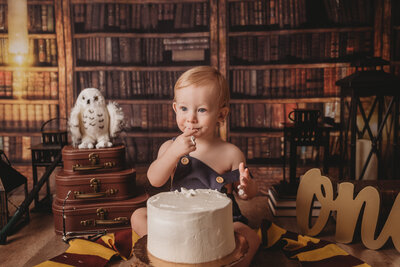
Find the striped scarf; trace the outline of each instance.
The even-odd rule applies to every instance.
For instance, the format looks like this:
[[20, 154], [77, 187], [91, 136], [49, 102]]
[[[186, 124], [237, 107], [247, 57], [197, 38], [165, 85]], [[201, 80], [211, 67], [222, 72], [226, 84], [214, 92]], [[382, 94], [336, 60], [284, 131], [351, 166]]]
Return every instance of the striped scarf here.
[[119, 257], [125, 260], [129, 259], [132, 255], [134, 245], [140, 237], [135, 232], [130, 229], [124, 229], [126, 230], [121, 230], [114, 233], [110, 233], [102, 236], [95, 242], [83, 239], [74, 239], [69, 242], [70, 247], [63, 253], [36, 266], [45, 267], [63, 267], [72, 266], [99, 267], [104, 266], [109, 262], [112, 257]]
[[[303, 267], [335, 267], [339, 266], [344, 267], [371, 267], [359, 259], [350, 255], [334, 243], [307, 236], [300, 235], [286, 230], [268, 221], [263, 221], [261, 227], [256, 231], [262, 241], [262, 248], [274, 250], [278, 249], [282, 250], [287, 257], [299, 261]], [[119, 257], [126, 260], [132, 256], [134, 244], [140, 238], [135, 232], [130, 229], [126, 229], [104, 235], [95, 242], [83, 239], [74, 239], [69, 242], [70, 247], [63, 253], [53, 258], [38, 265], [40, 267], [63, 267], [72, 266], [99, 267], [104, 266], [109, 262], [112, 257]]]
[[300, 235], [296, 233], [288, 231], [280, 227], [269, 221], [263, 221], [261, 226], [257, 232], [262, 241], [262, 247], [268, 249], [281, 249], [288, 258], [297, 259], [303, 267], [353, 267], [371, 267], [359, 259], [349, 254], [334, 243], [307, 236]]

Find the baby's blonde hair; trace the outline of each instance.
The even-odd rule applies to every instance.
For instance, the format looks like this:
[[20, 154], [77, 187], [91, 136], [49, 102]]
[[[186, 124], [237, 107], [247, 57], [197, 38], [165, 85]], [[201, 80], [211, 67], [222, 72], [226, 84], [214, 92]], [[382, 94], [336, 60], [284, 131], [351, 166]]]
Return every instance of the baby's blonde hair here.
[[218, 95], [218, 100], [220, 107], [229, 107], [230, 95], [226, 80], [220, 72], [216, 69], [212, 67], [208, 66], [198, 66], [200, 67], [195, 67], [188, 70], [181, 75], [177, 81], [174, 87], [174, 95], [176, 95], [176, 91], [183, 88], [193, 85], [198, 86], [212, 86], [213, 90], [217, 90], [216, 91]]

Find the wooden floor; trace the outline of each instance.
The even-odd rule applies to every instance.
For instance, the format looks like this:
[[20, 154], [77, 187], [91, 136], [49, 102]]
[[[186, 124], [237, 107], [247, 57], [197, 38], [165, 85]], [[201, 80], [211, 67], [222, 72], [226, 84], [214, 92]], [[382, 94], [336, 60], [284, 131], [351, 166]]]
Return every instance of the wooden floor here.
[[[31, 220], [26, 226], [7, 238], [7, 244], [0, 246], [0, 266], [33, 266], [62, 253], [69, 247], [62, 241], [60, 236], [54, 233], [53, 217], [51, 213], [35, 213], [31, 212]], [[238, 201], [244, 215], [248, 217], [250, 221], [250, 226], [254, 227], [258, 227], [262, 219], [268, 219], [273, 221], [280, 226], [291, 231], [298, 231], [296, 221], [294, 217], [273, 217], [268, 208], [266, 192], [271, 184], [279, 182], [281, 175], [281, 170], [278, 168], [252, 168], [251, 171], [259, 186], [260, 190], [260, 194], [250, 201]], [[347, 252], [363, 260], [372, 266], [383, 266], [388, 267], [400, 266], [400, 253], [395, 250], [392, 244], [385, 248], [377, 251], [366, 249], [361, 243], [349, 244], [338, 244]], [[257, 254], [253, 262], [252, 267], [270, 266], [301, 266], [296, 260], [289, 259], [280, 251], [264, 251], [260, 250]], [[334, 242], [334, 222], [332, 221], [319, 237]], [[135, 259], [132, 259], [127, 262], [121, 261], [112, 262], [110, 266], [131, 266]], [[145, 183], [145, 168], [138, 168], [138, 183]], [[13, 197], [14, 201], [18, 203], [18, 192]], [[54, 177], [52, 177], [51, 189], [54, 187]], [[7, 258], [7, 261], [2, 261]]]

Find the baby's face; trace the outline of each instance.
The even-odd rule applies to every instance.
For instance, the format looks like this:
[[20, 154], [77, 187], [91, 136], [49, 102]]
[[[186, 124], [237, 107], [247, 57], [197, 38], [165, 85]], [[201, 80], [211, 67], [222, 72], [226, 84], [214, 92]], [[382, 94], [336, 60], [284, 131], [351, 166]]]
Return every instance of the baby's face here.
[[204, 86], [199, 87], [195, 86], [189, 86], [176, 91], [175, 96], [175, 102], [173, 103], [173, 107], [176, 113], [176, 119], [179, 129], [183, 132], [189, 129], [193, 129], [197, 131], [194, 135], [196, 137], [200, 137], [215, 134], [215, 128], [217, 124], [220, 110], [216, 92], [212, 88]]

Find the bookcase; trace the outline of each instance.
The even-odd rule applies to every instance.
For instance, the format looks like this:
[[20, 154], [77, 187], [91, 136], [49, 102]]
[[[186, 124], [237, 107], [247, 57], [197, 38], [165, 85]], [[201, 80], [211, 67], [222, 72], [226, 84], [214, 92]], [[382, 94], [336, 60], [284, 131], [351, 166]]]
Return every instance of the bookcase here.
[[[8, 38], [7, 34], [8, 22], [7, 1], [1, 0], [0, 5], [0, 149], [4, 150], [12, 163], [31, 163], [31, 153], [29, 149], [32, 145], [39, 143], [41, 135], [40, 130], [43, 123], [52, 118], [66, 118], [65, 91], [64, 45], [61, 20], [56, 19], [61, 17], [61, 10], [60, 1], [45, 0], [41, 1], [28, 0], [28, 25], [29, 43], [28, 64], [20, 67], [15, 66], [11, 63], [8, 53]], [[52, 127], [65, 128], [65, 121], [55, 121]]]
[[[400, 76], [400, 19], [398, 15], [400, 11], [400, 3], [397, 1], [393, 1], [393, 5], [392, 3], [391, 9], [387, 8], [392, 12], [392, 16], [388, 18], [386, 18], [388, 26], [387, 25], [388, 31], [387, 29], [388, 34], [391, 34], [392, 38], [387, 38], [391, 41], [390, 45], [391, 49], [389, 49], [390, 55], [388, 55], [386, 59], [391, 61], [391, 70], [395, 75]], [[390, 25], [392, 25], [391, 29]]]
[[[323, 116], [330, 117], [339, 124], [339, 89], [334, 82], [356, 71], [349, 63], [357, 57], [374, 56], [375, 33], [374, 28], [374, 0], [364, 1], [359, 0], [347, 1], [279, 0], [261, 1], [257, 0], [251, 1], [227, 0], [224, 12], [226, 19], [226, 47], [227, 55], [224, 69], [230, 85], [232, 98], [229, 125], [226, 130], [230, 141], [240, 147], [250, 163], [263, 164], [281, 164], [283, 159], [283, 123], [288, 122], [288, 114], [295, 108], [303, 108], [320, 109]], [[330, 141], [330, 156], [339, 155], [339, 132], [332, 131]], [[315, 158], [320, 151], [310, 147], [304, 148], [297, 153], [304, 161]]]
[[123, 141], [127, 146], [128, 155], [131, 161], [137, 163], [148, 163], [155, 159], [159, 147], [166, 140], [179, 134], [172, 108], [173, 87], [180, 74], [192, 67], [200, 65], [210, 65], [218, 68], [217, 23], [217, 0], [202, 0], [170, 1], [161, 0], [143, 1], [100, 1], [66, 0], [63, 4], [64, 29], [66, 41], [66, 66], [68, 75], [66, 81], [67, 95], [74, 96], [67, 99], [69, 110], [81, 90], [90, 87], [99, 88], [107, 100], [113, 100], [119, 103], [128, 119], [126, 130], [122, 137]]
[[[86, 87], [98, 87], [107, 99], [117, 101], [122, 107], [128, 119], [127, 130], [122, 137], [128, 148], [128, 154], [135, 163], [149, 163], [154, 159], [161, 143], [179, 133], [171, 107], [174, 83], [181, 73], [194, 66], [209, 65], [216, 67], [226, 76], [231, 92], [231, 110], [228, 120], [219, 130], [221, 137], [234, 143], [244, 152], [249, 164], [281, 164], [283, 152], [283, 122], [287, 122], [287, 115], [294, 108], [319, 108], [324, 115], [339, 123], [339, 89], [334, 82], [354, 72], [349, 62], [360, 56], [375, 56], [390, 60], [390, 71], [400, 76], [400, 19], [396, 15], [400, 9], [398, 2], [389, 0], [326, 0], [322, 1], [314, 0], [132, 0], [28, 0], [31, 67], [19, 68], [7, 64], [7, 1], [0, 0], [0, 148], [17, 153], [9, 153], [11, 162], [30, 162], [30, 152], [27, 147], [40, 141], [40, 125], [51, 117], [67, 118], [79, 92]], [[331, 132], [331, 156], [338, 154], [338, 132]], [[302, 159], [313, 158], [318, 151], [301, 150]]]

